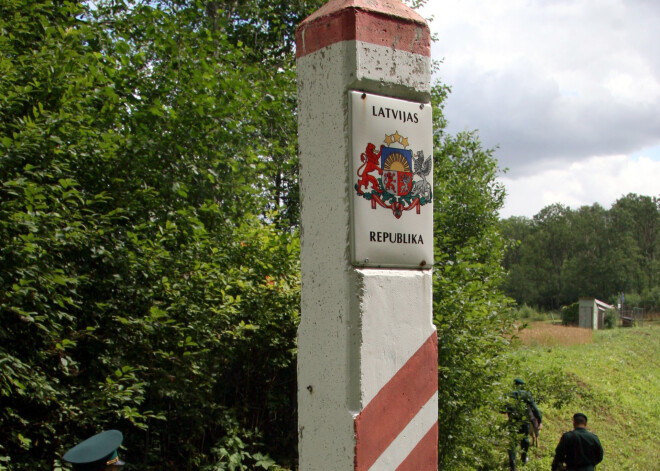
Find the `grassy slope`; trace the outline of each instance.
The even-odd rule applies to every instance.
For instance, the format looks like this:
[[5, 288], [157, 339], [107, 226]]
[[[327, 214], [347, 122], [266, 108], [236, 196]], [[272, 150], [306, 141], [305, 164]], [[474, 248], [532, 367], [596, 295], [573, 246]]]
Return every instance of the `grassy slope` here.
[[549, 470], [555, 447], [562, 433], [570, 430], [572, 413], [579, 411], [584, 412], [589, 418], [588, 428], [598, 435], [604, 447], [605, 458], [597, 471], [660, 471], [660, 325], [646, 326], [640, 328], [618, 329], [595, 332], [591, 343], [562, 346], [535, 345], [522, 347], [513, 355], [521, 362], [521, 371], [543, 371], [555, 367], [579, 377], [580, 391], [570, 403], [558, 409], [546, 404], [540, 404], [544, 419], [538, 448], [533, 448], [532, 454], [533, 460], [524, 468], [528, 471]]

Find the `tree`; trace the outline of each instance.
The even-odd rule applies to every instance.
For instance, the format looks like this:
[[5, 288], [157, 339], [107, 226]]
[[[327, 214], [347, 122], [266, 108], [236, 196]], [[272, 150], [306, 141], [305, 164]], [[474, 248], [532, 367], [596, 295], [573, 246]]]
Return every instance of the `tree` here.
[[656, 304], [655, 283], [658, 277], [659, 215], [657, 198], [630, 194], [621, 198], [608, 211], [597, 204], [573, 210], [557, 205], [546, 207], [531, 220], [510, 218], [500, 224], [510, 243], [505, 260], [508, 273], [505, 289], [520, 304], [527, 303], [550, 309], [574, 302], [580, 296], [596, 297], [614, 302], [623, 291], [634, 296], [639, 304], [652, 309]]
[[461, 470], [482, 469], [499, 461], [500, 446], [505, 440], [501, 427], [501, 410], [502, 379], [507, 371], [503, 354], [508, 347], [513, 318], [508, 308], [509, 302], [500, 289], [504, 274], [501, 263], [504, 252], [504, 241], [498, 230], [498, 211], [503, 204], [504, 188], [496, 182], [498, 167], [491, 151], [483, 149], [476, 133], [466, 132], [453, 136], [444, 134], [443, 104], [448, 92], [447, 87], [435, 86], [433, 93], [436, 136], [434, 146], [434, 226], [435, 236], [434, 321], [438, 330], [439, 378], [439, 468]]
[[[0, 278], [0, 391], [5, 405], [0, 413], [0, 456], [11, 469], [47, 468], [52, 465], [51, 459], [69, 438], [65, 424], [75, 419], [80, 411], [76, 403], [70, 401], [68, 381], [79, 372], [70, 352], [99, 326], [89, 325], [91, 330], [73, 331], [79, 316], [85, 315], [86, 301], [83, 292], [93, 283], [94, 275], [89, 269], [90, 261], [105, 259], [108, 248], [106, 235], [123, 215], [109, 212], [105, 206], [107, 198], [102, 189], [89, 190], [81, 185], [83, 171], [87, 181], [99, 179], [109, 169], [97, 155], [111, 152], [119, 143], [106, 124], [113, 121], [112, 104], [113, 93], [111, 70], [98, 49], [98, 31], [78, 18], [85, 12], [79, 4], [64, 2], [31, 2], [13, 0], [4, 3], [0, 15], [0, 66], [2, 70], [0, 81], [0, 242], [0, 263], [3, 268]], [[124, 391], [125, 396], [140, 392]]]
[[534, 218], [535, 225], [538, 229], [535, 233], [535, 237], [530, 240], [530, 249], [527, 253], [527, 266], [534, 267], [533, 278], [539, 287], [539, 304], [548, 306], [554, 309], [560, 307], [561, 303], [560, 295], [563, 288], [562, 269], [571, 252], [570, 236], [573, 229], [570, 224], [570, 208], [559, 204], [555, 204], [542, 209]]
[[626, 256], [632, 264], [640, 269], [636, 272], [627, 271], [628, 277], [633, 280], [632, 286], [626, 286], [625, 289], [631, 289], [639, 293], [657, 285], [660, 280], [659, 270], [660, 248], [660, 202], [658, 198], [633, 194], [629, 194], [617, 200], [610, 210], [613, 227], [620, 239], [627, 242]]
[[[323, 2], [125, 1], [7, 0], [0, 11], [0, 264], [0, 393], [4, 407], [0, 412], [0, 467], [12, 470], [58, 468], [64, 450], [103, 428], [120, 428], [125, 434], [124, 458], [142, 469], [249, 469], [280, 464], [294, 468], [296, 456], [295, 377], [295, 332], [299, 315], [299, 293], [293, 59], [293, 31], [298, 22]], [[486, 438], [467, 449], [467, 427], [448, 439], [448, 421], [489, 407], [496, 398], [490, 390], [501, 375], [498, 354], [506, 345], [507, 318], [502, 316], [506, 301], [497, 290], [502, 242], [493, 224], [504, 193], [493, 181], [497, 165], [472, 132], [446, 137], [441, 109], [447, 90], [439, 86], [434, 93], [436, 107], [436, 232], [438, 236], [435, 304], [441, 356], [441, 429], [448, 445], [456, 446], [471, 464], [489, 455]], [[444, 448], [443, 463], [453, 461]]]
[[292, 399], [295, 386], [294, 341], [298, 312], [297, 244], [294, 230], [280, 233], [266, 223], [265, 187], [258, 183], [269, 179], [262, 161], [263, 138], [257, 128], [264, 114], [276, 112], [280, 99], [266, 100], [259, 90], [269, 90], [272, 81], [259, 65], [246, 59], [251, 51], [231, 38], [224, 29], [200, 29], [204, 16], [198, 5], [95, 3], [92, 10], [69, 2], [26, 2], [15, 0], [2, 9], [2, 96], [2, 161], [0, 325], [1, 390], [3, 401], [0, 454], [11, 470], [58, 467], [58, 458], [67, 447], [101, 429], [113, 426], [126, 431], [126, 458], [146, 469], [184, 469], [269, 463], [263, 452], [270, 449], [292, 462], [296, 437]]
[[590, 206], [584, 206], [570, 214], [570, 225], [572, 229], [569, 244], [572, 248], [571, 253], [563, 268], [562, 275], [562, 290], [560, 299], [562, 304], [568, 304], [574, 302], [580, 297], [594, 297], [608, 300], [611, 295], [621, 291], [627, 282], [625, 274], [627, 263], [624, 250], [607, 211], [598, 204]]
[[537, 285], [526, 269], [527, 267], [523, 262], [525, 254], [527, 250], [527, 243], [534, 233], [534, 228], [533, 221], [525, 217], [511, 217], [500, 222], [500, 228], [503, 236], [507, 244], [503, 260], [503, 266], [508, 272], [503, 284], [503, 290], [519, 304], [531, 304], [538, 301], [539, 297]]
[[[555, 204], [542, 209], [532, 220], [528, 229], [523, 231], [524, 238], [519, 246], [515, 257], [509, 256], [505, 259], [511, 265], [504, 265], [511, 274], [506, 284], [509, 294], [516, 295], [516, 299], [519, 303], [540, 306], [552, 309], [557, 308], [561, 305], [561, 296], [563, 284], [562, 271], [572, 249], [570, 245], [572, 232], [571, 221], [569, 217], [571, 210], [559, 204]], [[509, 222], [508, 227], [515, 226], [515, 222]], [[516, 237], [515, 231], [511, 236]]]

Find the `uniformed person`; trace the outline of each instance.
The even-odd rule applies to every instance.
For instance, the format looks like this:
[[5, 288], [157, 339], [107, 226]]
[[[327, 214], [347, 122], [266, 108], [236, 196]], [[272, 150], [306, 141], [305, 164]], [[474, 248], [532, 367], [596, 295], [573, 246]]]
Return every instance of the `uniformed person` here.
[[118, 449], [123, 440], [123, 436], [121, 432], [117, 430], [108, 430], [95, 435], [83, 441], [65, 453], [63, 459], [72, 464], [75, 471], [118, 471], [123, 468], [125, 463], [119, 459], [118, 453]]
[[531, 393], [523, 388], [525, 382], [517, 377], [514, 381], [514, 389], [511, 393], [507, 407], [507, 413], [509, 420], [511, 439], [511, 443], [508, 450], [510, 471], [516, 471], [517, 467], [517, 455], [518, 445], [521, 449], [521, 460], [523, 464], [528, 462], [528, 452], [530, 445], [530, 433], [532, 425], [530, 422], [534, 419], [534, 430], [537, 435], [541, 426], [542, 415], [535, 402]]
[[576, 413], [573, 417], [573, 424], [574, 430], [563, 434], [557, 447], [551, 469], [557, 471], [564, 469], [567, 471], [594, 471], [596, 465], [600, 463], [603, 459], [603, 449], [598, 437], [594, 434], [586, 430], [587, 420], [587, 416], [581, 413]]

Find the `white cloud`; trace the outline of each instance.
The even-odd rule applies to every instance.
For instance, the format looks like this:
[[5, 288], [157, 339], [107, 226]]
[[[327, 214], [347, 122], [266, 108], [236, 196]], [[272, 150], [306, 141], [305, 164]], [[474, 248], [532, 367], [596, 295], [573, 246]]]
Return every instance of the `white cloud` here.
[[620, 197], [629, 193], [660, 197], [660, 187], [657, 180], [660, 175], [660, 160], [655, 160], [648, 155], [633, 159], [626, 155], [593, 157], [573, 163], [562, 169], [554, 169], [542, 171], [535, 174], [514, 179], [506, 177], [500, 179], [506, 186], [508, 195], [506, 204], [501, 213], [501, 217], [518, 216], [532, 217], [545, 207], [559, 202], [574, 209], [584, 205], [589, 206], [597, 202], [607, 210]]
[[[590, 172], [607, 179], [606, 170], [618, 159], [629, 160], [643, 149], [660, 146], [660, 55], [656, 51], [660, 38], [660, 2], [654, 0], [466, 0], [431, 0], [423, 13], [436, 16], [430, 26], [439, 39], [433, 46], [434, 58], [445, 59], [438, 72], [440, 78], [453, 88], [445, 109], [451, 132], [466, 129], [478, 129], [485, 146], [498, 148], [495, 154], [503, 168], [510, 169], [503, 181], [509, 186], [510, 199], [526, 199], [510, 207], [527, 206], [530, 200], [539, 201], [534, 213], [550, 203], [580, 204], [598, 202], [606, 206], [607, 201], [596, 199], [587, 202], [579, 193], [578, 187], [584, 188], [585, 195], [609, 197], [600, 191], [572, 181], [565, 169], [580, 171], [579, 165], [604, 165], [603, 169], [590, 168]], [[640, 194], [659, 194], [659, 182], [645, 191], [634, 191]], [[640, 161], [631, 163], [631, 170], [644, 171]], [[549, 179], [558, 184], [553, 188], [543, 185]], [[557, 188], [576, 188], [575, 192], [556, 191]], [[611, 201], [628, 192], [622, 189]], [[636, 174], [635, 179], [643, 180], [646, 176]], [[561, 184], [559, 175], [569, 179]], [[531, 194], [521, 192], [527, 186]]]

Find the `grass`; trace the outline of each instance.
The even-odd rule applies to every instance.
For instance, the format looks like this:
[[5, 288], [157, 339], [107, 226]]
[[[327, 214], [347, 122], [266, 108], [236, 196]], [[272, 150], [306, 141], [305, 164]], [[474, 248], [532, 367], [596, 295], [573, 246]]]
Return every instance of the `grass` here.
[[544, 347], [552, 347], [577, 345], [581, 345], [593, 342], [593, 330], [576, 327], [569, 327], [548, 323], [537, 322], [533, 324], [533, 327], [525, 329], [519, 332], [518, 336], [524, 345], [531, 347], [539, 346]]
[[[543, 414], [543, 425], [537, 446], [530, 449], [530, 463], [518, 467], [520, 471], [550, 471], [555, 448], [562, 434], [572, 428], [571, 419], [574, 412], [584, 412], [589, 418], [588, 429], [598, 435], [604, 448], [604, 461], [597, 467], [597, 471], [660, 471], [660, 319], [647, 319], [643, 326], [596, 331], [588, 329], [558, 325], [559, 314], [553, 319], [529, 309], [521, 317], [532, 324], [517, 333], [518, 346], [510, 356], [510, 384], [515, 377], [523, 378], [534, 395]], [[504, 438], [499, 445], [502, 459], [500, 469], [508, 469]]]
[[571, 414], [580, 411], [589, 417], [588, 428], [599, 436], [605, 451], [605, 458], [597, 471], [660, 471], [660, 326], [654, 323], [634, 328], [620, 328], [595, 332], [585, 329], [558, 326], [545, 323], [535, 323], [520, 335], [521, 345], [512, 356], [513, 376], [532, 378], [529, 387], [539, 398], [539, 405], [544, 417], [538, 448], [532, 448], [532, 461], [524, 468], [528, 471], [549, 470], [554, 453], [554, 449], [562, 433], [571, 429]]

